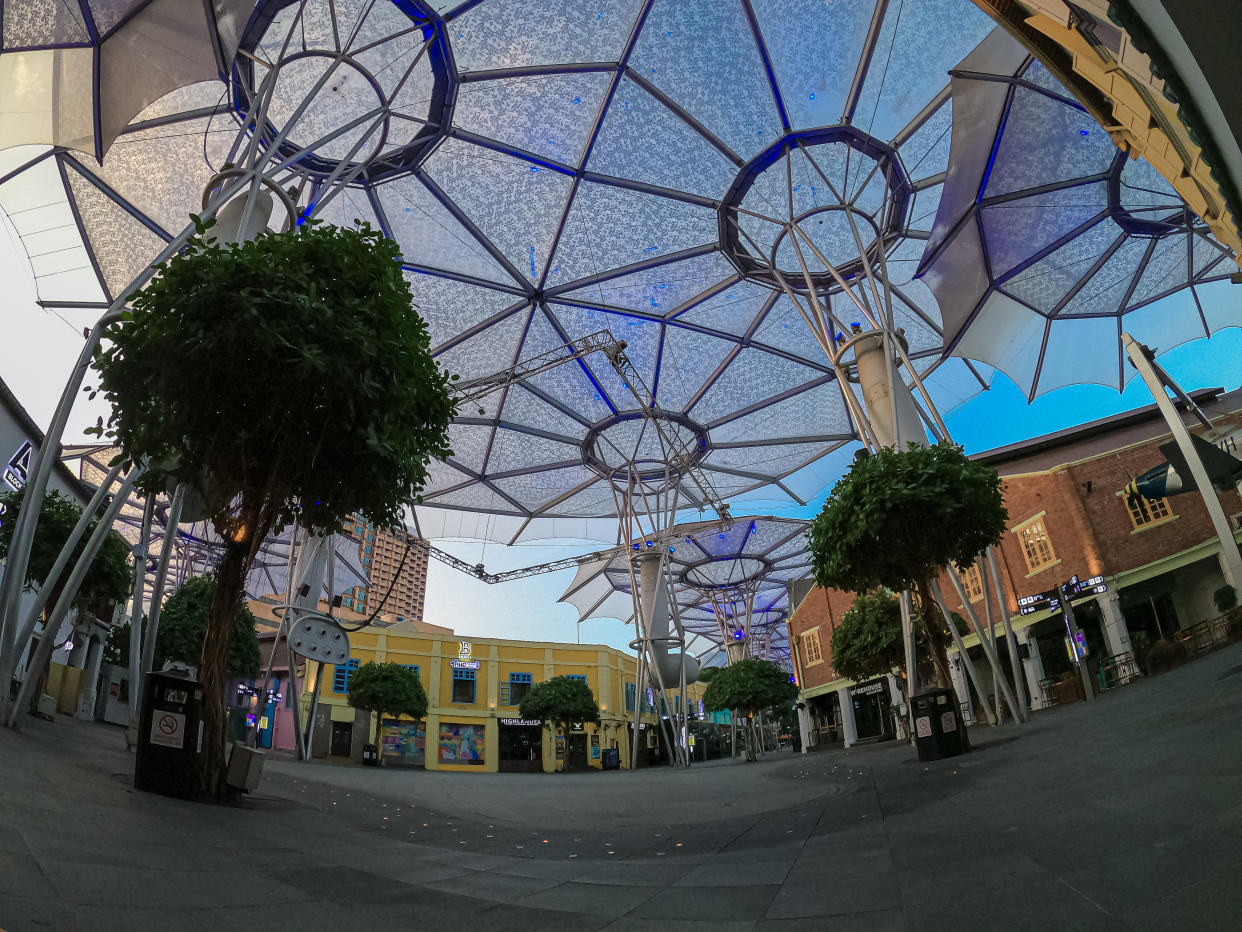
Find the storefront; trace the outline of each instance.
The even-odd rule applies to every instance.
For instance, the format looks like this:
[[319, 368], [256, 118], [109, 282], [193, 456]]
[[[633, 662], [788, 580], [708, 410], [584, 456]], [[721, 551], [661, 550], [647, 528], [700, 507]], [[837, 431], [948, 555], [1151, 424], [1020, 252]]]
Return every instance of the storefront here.
[[501, 718], [499, 722], [499, 771], [504, 772], [543, 772], [542, 756], [544, 729], [542, 721], [513, 718]]
[[475, 724], [441, 722], [438, 727], [438, 750], [437, 759], [440, 765], [462, 765], [483, 767], [485, 763], [486, 735], [486, 724]]
[[895, 737], [889, 686], [887, 676], [857, 684], [850, 691], [854, 706], [854, 715], [858, 741], [891, 739]]

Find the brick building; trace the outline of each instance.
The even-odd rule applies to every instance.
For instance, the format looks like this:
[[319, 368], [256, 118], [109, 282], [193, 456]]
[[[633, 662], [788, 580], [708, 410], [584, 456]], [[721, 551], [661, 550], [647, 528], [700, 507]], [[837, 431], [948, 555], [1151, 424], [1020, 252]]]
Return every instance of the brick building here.
[[358, 538], [360, 560], [368, 575], [368, 586], [355, 588], [345, 593], [342, 600], [343, 607], [365, 614], [373, 613], [378, 607], [384, 615], [395, 615], [399, 621], [422, 622], [428, 564], [428, 552], [424, 547], [408, 546], [405, 540], [378, 528], [364, 519], [356, 517], [343, 525], [344, 531]]
[[[1018, 599], [1051, 590], [1070, 576], [1104, 576], [1109, 591], [1075, 605], [1075, 615], [1088, 643], [1087, 664], [1094, 678], [1105, 659], [1130, 652], [1140, 666], [1151, 644], [1216, 615], [1212, 594], [1224, 583], [1219, 561], [1220, 546], [1199, 493], [1184, 493], [1154, 502], [1129, 498], [1122, 492], [1129, 480], [1166, 460], [1158, 448], [1172, 438], [1154, 405], [977, 455], [1001, 472], [1009, 526], [997, 551], [998, 567], [1031, 706], [1039, 708], [1045, 700], [1040, 681], [1060, 676], [1072, 666], [1062, 617], [1044, 612], [1018, 615]], [[802, 587], [791, 592], [797, 606], [789, 622], [798, 680], [820, 740], [853, 739], [852, 725], [841, 717], [841, 698], [870, 716], [849, 682], [837, 676], [831, 665], [831, 635], [853, 600], [850, 594]], [[1206, 390], [1193, 395], [1231, 451], [1237, 455], [1235, 434], [1242, 438], [1242, 391]], [[975, 611], [983, 619], [982, 587], [977, 566], [959, 577]], [[1242, 499], [1235, 487], [1218, 494], [1236, 529], [1242, 520]], [[973, 633], [964, 640], [987, 689], [992, 677]], [[976, 706], [980, 701], [952, 658], [958, 694]], [[948, 578], [939, 581], [952, 610], [968, 615]], [[998, 624], [998, 652], [1007, 676], [1010, 666], [1003, 628]], [[895, 686], [889, 692], [892, 705], [901, 700]], [[870, 736], [859, 721], [857, 736]]]

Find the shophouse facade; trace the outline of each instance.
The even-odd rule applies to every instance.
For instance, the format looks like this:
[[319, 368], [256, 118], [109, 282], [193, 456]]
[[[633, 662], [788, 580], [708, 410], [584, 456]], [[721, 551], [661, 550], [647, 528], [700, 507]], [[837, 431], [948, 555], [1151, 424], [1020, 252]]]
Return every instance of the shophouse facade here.
[[[643, 702], [639, 767], [665, 762], [668, 752], [652, 695], [635, 687], [635, 657], [607, 646], [481, 638], [421, 631], [408, 622], [386, 627], [371, 626], [350, 634], [349, 663], [325, 666], [312, 739], [312, 756], [361, 758], [364, 744], [380, 744], [385, 763], [459, 772], [551, 772], [561, 765], [570, 770], [602, 769], [615, 751], [618, 766], [629, 769], [635, 702]], [[377, 742], [373, 717], [347, 705], [350, 674], [369, 661], [401, 663], [416, 671], [429, 698], [425, 721], [386, 721]], [[562, 742], [540, 722], [521, 719], [519, 702], [535, 684], [557, 676], [579, 677], [590, 687], [600, 708], [601, 723], [575, 726]], [[679, 712], [687, 702], [698, 732], [720, 728], [705, 721], [701, 704], [703, 684], [688, 686], [685, 699], [676, 691], [672, 693], [672, 712]], [[302, 715], [308, 714], [319, 664], [310, 662], [303, 678]]]
[[[1220, 563], [1221, 547], [1199, 492], [1182, 493], [1154, 502], [1125, 495], [1129, 481], [1166, 460], [1159, 447], [1172, 439], [1154, 405], [978, 455], [1000, 471], [1009, 523], [996, 555], [1023, 683], [1033, 709], [1052, 702], [1048, 682], [1064, 679], [1073, 669], [1063, 618], [1046, 610], [1021, 615], [1018, 601], [1051, 590], [1069, 578], [1101, 576], [1108, 590], [1075, 604], [1076, 620], [1086, 639], [1086, 665], [1097, 688], [1107, 688], [1119, 658], [1131, 657], [1134, 672], [1142, 672], [1145, 655], [1155, 641], [1179, 636], [1217, 615], [1212, 594], [1225, 583]], [[831, 664], [831, 636], [854, 597], [847, 593], [812, 589], [802, 597], [788, 623], [801, 690], [811, 716], [812, 739], [846, 737], [848, 710], [855, 708], [855, 684], [836, 675]], [[1242, 393], [1207, 390], [1193, 396], [1236, 455], [1235, 430], [1242, 436]], [[958, 657], [950, 657], [955, 688], [971, 715], [982, 702], [995, 706], [991, 673], [974, 632], [963, 639], [984, 685], [982, 698], [968, 682]], [[957, 575], [965, 596], [982, 622], [986, 617], [979, 566]], [[1216, 493], [1233, 525], [1235, 540], [1242, 535], [1242, 499], [1234, 487]], [[949, 578], [943, 575], [939, 582], [951, 609], [966, 617], [969, 613]], [[1008, 647], [1000, 620], [995, 626], [1002, 669], [1012, 682]]]

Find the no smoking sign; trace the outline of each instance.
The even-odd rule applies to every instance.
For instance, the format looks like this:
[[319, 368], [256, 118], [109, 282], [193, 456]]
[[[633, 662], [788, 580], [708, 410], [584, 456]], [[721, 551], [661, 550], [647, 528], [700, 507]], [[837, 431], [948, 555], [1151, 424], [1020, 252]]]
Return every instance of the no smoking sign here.
[[153, 717], [150, 735], [151, 744], [175, 748], [184, 748], [185, 730], [185, 714], [156, 710]]

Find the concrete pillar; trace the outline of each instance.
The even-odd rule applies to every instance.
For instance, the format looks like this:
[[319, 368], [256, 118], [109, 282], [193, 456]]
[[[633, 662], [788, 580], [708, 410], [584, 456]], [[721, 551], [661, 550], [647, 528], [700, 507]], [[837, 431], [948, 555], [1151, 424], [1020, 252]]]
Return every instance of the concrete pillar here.
[[1103, 633], [1110, 655], [1133, 652], [1129, 631], [1123, 614], [1120, 609], [1120, 598], [1118, 592], [1111, 590], [1096, 596], [1095, 600], [1100, 607]]
[[967, 724], [975, 724], [975, 717], [973, 703], [963, 662], [959, 654], [955, 653], [948, 656], [952, 685], [960, 706], [964, 709], [963, 718]]
[[841, 687], [836, 691], [840, 705], [843, 737], [843, 743], [846, 748], [850, 747], [858, 742], [852, 695], [849, 687]]
[[1046, 706], [1042, 688], [1038, 684], [1045, 676], [1036, 638], [1028, 627], [1015, 633], [1020, 645], [1025, 645], [1022, 666], [1031, 700], [1030, 707], [1035, 710]]
[[807, 703], [804, 700], [797, 712], [798, 723], [800, 735], [802, 753], [806, 755], [810, 746], [810, 739], [812, 730], [811, 725], [811, 711]]
[[93, 721], [95, 717], [95, 709], [97, 698], [96, 686], [98, 682], [104, 644], [102, 636], [97, 634], [91, 637], [85, 653], [85, 661], [79, 691], [75, 718], [86, 721]]

